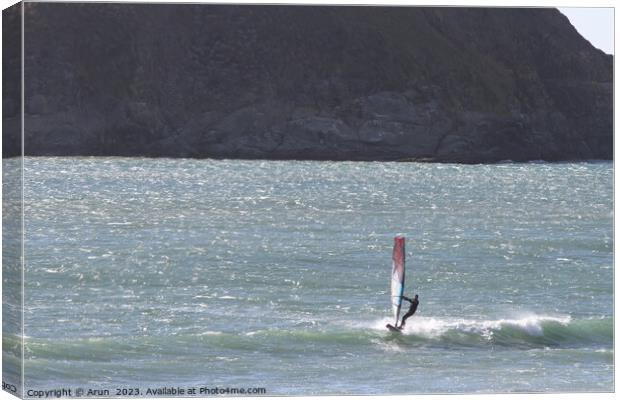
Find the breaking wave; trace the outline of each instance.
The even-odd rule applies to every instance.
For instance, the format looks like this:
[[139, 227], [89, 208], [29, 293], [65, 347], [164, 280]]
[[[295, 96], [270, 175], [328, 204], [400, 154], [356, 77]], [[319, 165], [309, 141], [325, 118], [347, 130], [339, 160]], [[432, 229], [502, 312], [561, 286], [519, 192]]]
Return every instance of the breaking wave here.
[[[453, 345], [491, 345], [515, 347], [569, 347], [587, 345], [613, 345], [613, 318], [603, 318], [573, 319], [568, 316], [543, 316], [533, 315], [527, 317], [511, 319], [482, 320], [447, 318], [438, 318], [420, 317], [410, 319], [402, 334], [403, 338], [438, 344]], [[372, 328], [376, 330], [384, 329], [385, 325], [390, 320], [382, 320], [372, 323]]]
[[[384, 327], [389, 320], [383, 319], [362, 323], [342, 324], [338, 326], [331, 324], [319, 328], [299, 329], [282, 329], [274, 328], [247, 332], [243, 331], [235, 332], [206, 331], [201, 334], [190, 334], [155, 337], [142, 336], [98, 337], [62, 340], [26, 338], [26, 358], [78, 360], [100, 362], [109, 362], [136, 357], [155, 351], [170, 357], [206, 354], [216, 349], [226, 349], [240, 351], [266, 350], [277, 353], [298, 352], [302, 349], [315, 349], [319, 351], [333, 351], [334, 347], [338, 348], [393, 343], [408, 346], [435, 346], [444, 348], [497, 346], [511, 348], [580, 348], [613, 349], [613, 319], [608, 317], [601, 318], [573, 319], [569, 317], [531, 316], [518, 319], [479, 320], [446, 318], [413, 317], [402, 333], [391, 333]], [[17, 338], [4, 337], [5, 354], [14, 345], [18, 342]]]

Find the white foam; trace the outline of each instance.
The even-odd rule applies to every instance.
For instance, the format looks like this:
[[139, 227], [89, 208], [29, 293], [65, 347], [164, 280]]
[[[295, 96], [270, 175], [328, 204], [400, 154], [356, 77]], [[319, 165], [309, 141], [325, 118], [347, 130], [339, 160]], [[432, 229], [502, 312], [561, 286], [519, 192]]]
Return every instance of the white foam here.
[[223, 332], [217, 331], [205, 331], [197, 335], [200, 336], [206, 336], [215, 335], [219, 335], [223, 334]]
[[534, 336], [542, 336], [543, 332], [541, 323], [546, 322], [556, 322], [565, 325], [569, 323], [571, 319], [570, 316], [557, 317], [551, 316], [541, 316], [533, 315], [518, 319], [501, 319], [497, 321], [486, 321], [491, 329], [501, 329], [501, 327], [506, 325], [518, 328]]
[[614, 350], [612, 349], [601, 348], [599, 349], [593, 350], [597, 353], [613, 353]]
[[[533, 336], [541, 336], [543, 332], [542, 324], [546, 322], [555, 322], [564, 325], [568, 324], [571, 320], [571, 316], [561, 316], [539, 315], [532, 314], [530, 315], [525, 315], [520, 318], [505, 318], [493, 320], [482, 320], [459, 318], [443, 317], [439, 318], [420, 316], [414, 316], [409, 319], [403, 331], [404, 334], [410, 334], [430, 338], [436, 338], [449, 331], [454, 330], [469, 333], [479, 334], [486, 337], [490, 337], [493, 331], [500, 330], [507, 326], [520, 329]], [[354, 323], [353, 326], [357, 328], [369, 328], [375, 330], [385, 331], [386, 324], [392, 324], [395, 322], [390, 318], [383, 318], [378, 320], [362, 323]]]

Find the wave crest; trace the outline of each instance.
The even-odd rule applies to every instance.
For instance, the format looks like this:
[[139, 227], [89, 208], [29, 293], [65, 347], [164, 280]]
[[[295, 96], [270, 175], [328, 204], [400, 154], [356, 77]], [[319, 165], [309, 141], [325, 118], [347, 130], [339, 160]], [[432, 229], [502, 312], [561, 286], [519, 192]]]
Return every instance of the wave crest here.
[[[448, 318], [414, 317], [410, 319], [403, 331], [403, 337], [417, 340], [449, 344], [474, 345], [485, 344], [534, 347], [539, 346], [569, 346], [575, 344], [588, 344], [611, 345], [613, 341], [613, 320], [609, 318], [594, 318], [575, 320], [568, 316], [547, 316], [531, 315], [521, 318], [489, 320], [481, 320]], [[383, 319], [372, 323], [372, 328], [385, 331], [385, 324], [392, 321]]]
[[[310, 348], [327, 351], [358, 346], [389, 345], [391, 349], [399, 349], [403, 346], [435, 346], [445, 348], [471, 347], [544, 348], [583, 348], [613, 352], [613, 317], [576, 319], [566, 316], [534, 316], [520, 318], [488, 320], [422, 317], [416, 316], [410, 319], [402, 334], [389, 332], [384, 325], [391, 319], [381, 319], [364, 323], [356, 322], [330, 324], [309, 328], [271, 328], [255, 330], [223, 331], [206, 330], [202, 332], [163, 336], [112, 336], [63, 339], [53, 338], [25, 338], [25, 357], [30, 360], [58, 359], [103, 362], [113, 362], [156, 352], [172, 357], [190, 357], [197, 354], [203, 357], [213, 356], [213, 349], [221, 357], [223, 351], [262, 351], [268, 348], [270, 352], [280, 353], [297, 352], [301, 349]], [[5, 355], [10, 355], [21, 348], [19, 338], [8, 335], [3, 338], [3, 350]]]

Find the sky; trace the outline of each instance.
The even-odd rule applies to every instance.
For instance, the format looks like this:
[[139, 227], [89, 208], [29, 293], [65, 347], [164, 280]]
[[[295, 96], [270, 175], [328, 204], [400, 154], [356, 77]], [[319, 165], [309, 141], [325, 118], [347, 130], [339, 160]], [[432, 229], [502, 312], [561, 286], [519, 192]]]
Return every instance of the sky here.
[[598, 8], [576, 7], [570, 8], [558, 8], [562, 13], [568, 17], [571, 23], [578, 31], [586, 39], [594, 46], [602, 50], [608, 54], [614, 54], [614, 8]]

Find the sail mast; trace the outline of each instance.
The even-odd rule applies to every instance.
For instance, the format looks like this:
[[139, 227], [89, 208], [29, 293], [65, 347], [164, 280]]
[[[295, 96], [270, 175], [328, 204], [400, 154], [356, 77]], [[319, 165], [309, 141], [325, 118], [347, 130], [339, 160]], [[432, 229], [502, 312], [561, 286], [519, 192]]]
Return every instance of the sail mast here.
[[394, 244], [392, 258], [391, 296], [393, 313], [395, 320], [395, 326], [397, 327], [404, 290], [405, 272], [405, 236], [396, 236], [394, 239]]

